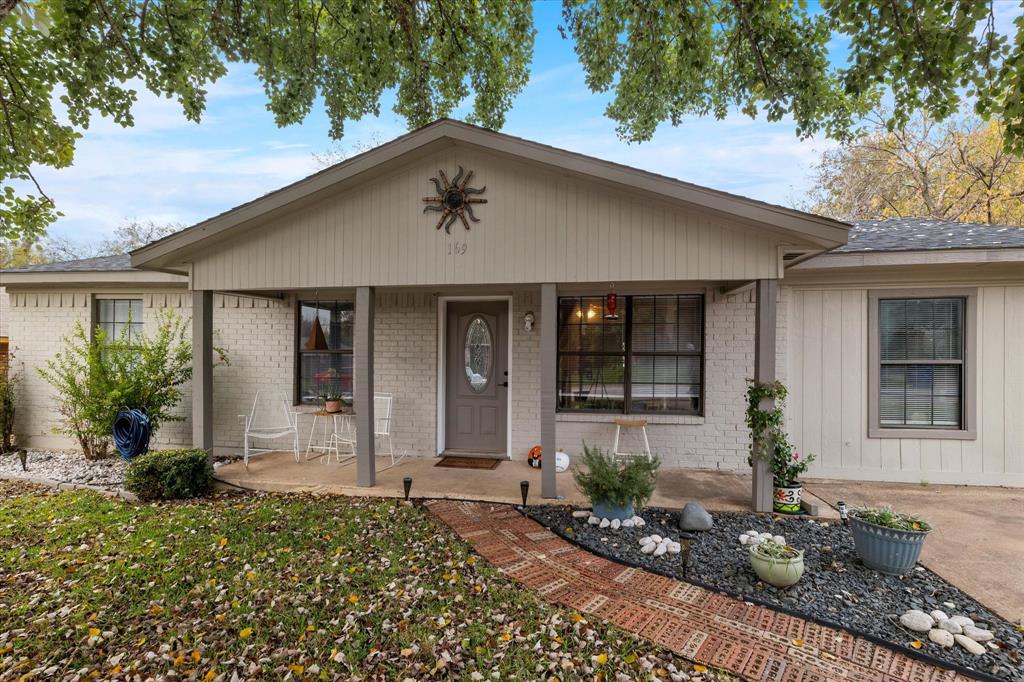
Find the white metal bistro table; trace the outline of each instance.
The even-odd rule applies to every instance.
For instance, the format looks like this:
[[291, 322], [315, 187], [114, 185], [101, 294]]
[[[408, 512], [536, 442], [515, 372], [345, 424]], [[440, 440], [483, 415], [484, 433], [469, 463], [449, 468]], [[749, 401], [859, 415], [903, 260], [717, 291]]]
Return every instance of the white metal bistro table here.
[[[329, 461], [331, 453], [341, 462], [337, 440], [332, 435], [339, 433], [354, 432], [353, 414], [338, 412], [328, 412], [324, 410], [318, 410], [312, 413], [313, 418], [305, 455], [306, 462], [310, 459], [311, 453], [317, 452], [326, 457], [325, 462]], [[322, 438], [320, 444], [314, 444], [317, 424], [322, 421]]]

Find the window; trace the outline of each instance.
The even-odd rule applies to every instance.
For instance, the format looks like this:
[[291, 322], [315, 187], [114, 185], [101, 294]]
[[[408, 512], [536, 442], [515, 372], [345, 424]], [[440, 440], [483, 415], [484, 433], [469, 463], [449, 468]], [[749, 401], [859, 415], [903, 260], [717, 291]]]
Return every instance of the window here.
[[617, 316], [609, 313], [605, 297], [564, 297], [559, 299], [558, 408], [563, 411], [592, 411], [597, 412], [698, 414], [702, 413], [703, 337], [703, 295], [645, 295], [621, 297]]
[[143, 332], [143, 304], [142, 299], [108, 299], [104, 298], [95, 300], [95, 327], [104, 331], [107, 341], [121, 338], [122, 333], [127, 333], [127, 339], [130, 344]]
[[957, 433], [968, 433], [971, 411], [969, 403], [971, 378], [970, 329], [968, 313], [972, 306], [973, 294], [913, 292], [909, 295], [887, 293], [871, 295], [871, 340], [872, 356], [871, 389], [873, 400], [871, 435], [875, 437], [942, 437]]
[[310, 403], [319, 402], [328, 396], [352, 400], [352, 353], [354, 310], [352, 303], [343, 301], [300, 302], [297, 341], [298, 370], [297, 375], [297, 402]]

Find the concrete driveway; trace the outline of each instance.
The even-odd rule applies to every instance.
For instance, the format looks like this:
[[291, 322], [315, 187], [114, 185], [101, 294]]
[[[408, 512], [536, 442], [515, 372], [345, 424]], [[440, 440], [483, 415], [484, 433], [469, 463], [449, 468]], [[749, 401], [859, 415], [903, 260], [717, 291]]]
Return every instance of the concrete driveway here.
[[1024, 489], [941, 485], [927, 485], [823, 480], [805, 481], [807, 489], [833, 506], [839, 499], [851, 506], [891, 506], [900, 511], [916, 513], [931, 522], [934, 528], [922, 550], [922, 563], [962, 589], [1011, 622], [1024, 624]]

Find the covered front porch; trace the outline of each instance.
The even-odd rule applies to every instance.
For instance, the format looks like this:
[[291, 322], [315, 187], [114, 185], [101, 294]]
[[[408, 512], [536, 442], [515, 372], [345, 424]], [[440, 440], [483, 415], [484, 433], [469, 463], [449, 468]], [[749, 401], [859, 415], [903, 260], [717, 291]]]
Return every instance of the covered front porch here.
[[[502, 475], [476, 471], [477, 499], [519, 500], [519, 481], [530, 480], [532, 499], [571, 500], [576, 491], [568, 474], [556, 475], [554, 457], [544, 456], [541, 471], [525, 465], [526, 454], [537, 444], [545, 454], [565, 449], [575, 461], [584, 443], [612, 451], [617, 416], [647, 423], [651, 452], [662, 458], [662, 477], [685, 487], [664, 499], [665, 506], [679, 503], [695, 469], [720, 469], [745, 472], [748, 436], [743, 425], [745, 379], [752, 376], [767, 382], [775, 378], [778, 281], [767, 279], [748, 283], [706, 282], [652, 282], [619, 284], [617, 320], [607, 321], [607, 283], [488, 286], [435, 288], [356, 287], [348, 289], [300, 289], [277, 294], [292, 311], [295, 361], [286, 410], [297, 412], [301, 465], [276, 453], [251, 460], [248, 474], [235, 474], [241, 464], [224, 469], [237, 481], [254, 480], [274, 488], [305, 489], [327, 484], [334, 489], [401, 490], [401, 476], [378, 480], [378, 472], [392, 462], [384, 453], [403, 455], [431, 481], [431, 498], [468, 490], [461, 479], [469, 472], [433, 467], [439, 454], [454, 451], [503, 460]], [[324, 368], [305, 359], [327, 355], [349, 369], [339, 384], [352, 405], [344, 426], [356, 435], [349, 466], [306, 464], [307, 442], [327, 440], [323, 429], [333, 420], [311, 414], [323, 404], [312, 381]], [[193, 437], [197, 446], [223, 454], [238, 402], [224, 401], [224, 383], [249, 370], [242, 366], [219, 369], [214, 379], [212, 352], [194, 353]], [[596, 387], [578, 366], [599, 356], [566, 353], [567, 337], [596, 334], [627, 347], [612, 363], [622, 362], [628, 376], [606, 376]], [[694, 344], [693, 352], [642, 356], [651, 363], [650, 376], [667, 359], [678, 384], [642, 385], [640, 361], [627, 348], [647, 333], [663, 350], [665, 341]], [[735, 503], [735, 483], [742, 480], [744, 508], [770, 509], [772, 483], [761, 465], [750, 475], [720, 474], [731, 482], [728, 509]], [[194, 347], [212, 349], [214, 341], [214, 292], [195, 291], [192, 296]], [[467, 325], [462, 320], [475, 320], [487, 330], [492, 363], [474, 373], [462, 364]], [[493, 413], [487, 433], [473, 431], [486, 418], [473, 416], [465, 428], [457, 415], [480, 399]], [[325, 333], [333, 348], [337, 335], [344, 335], [344, 356], [310, 350]], [[643, 441], [623, 430], [624, 452], [636, 452]], [[380, 395], [390, 396], [389, 415], [381, 416]], [[252, 327], [281, 323], [280, 315], [271, 322], [255, 316]], [[383, 417], [389, 436], [386, 450], [379, 437]], [[667, 303], [670, 330], [659, 315]], [[659, 312], [648, 322], [629, 322]], [[505, 481], [511, 466], [522, 470]], [[695, 372], [692, 379], [682, 379], [684, 369]], [[274, 385], [269, 377], [254, 387]]]

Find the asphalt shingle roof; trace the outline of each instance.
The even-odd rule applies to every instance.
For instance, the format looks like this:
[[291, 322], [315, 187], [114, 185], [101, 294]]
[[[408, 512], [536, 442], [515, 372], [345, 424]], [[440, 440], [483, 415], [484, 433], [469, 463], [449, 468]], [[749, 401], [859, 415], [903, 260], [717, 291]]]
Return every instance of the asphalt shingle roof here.
[[833, 250], [832, 253], [843, 253], [877, 251], [910, 251], [977, 248], [1003, 248], [1024, 247], [1024, 228], [1015, 226], [963, 223], [926, 218], [893, 218], [895, 219], [855, 221], [849, 232], [848, 243]]
[[134, 269], [131, 265], [131, 256], [127, 254], [122, 255], [102, 256], [77, 260], [58, 262], [7, 269], [2, 272], [15, 273], [52, 272], [106, 272], [133, 271]]

